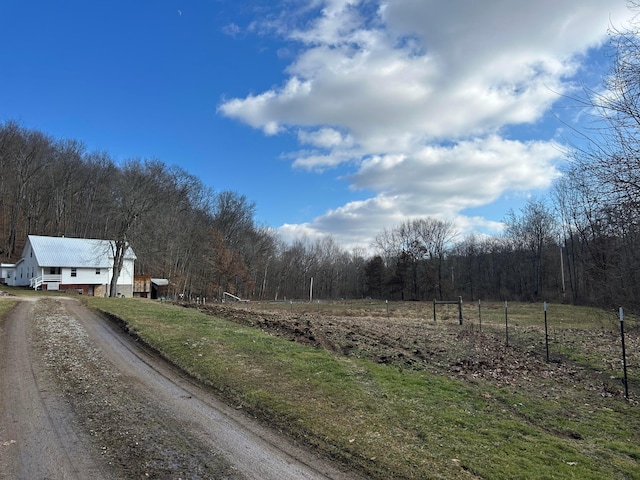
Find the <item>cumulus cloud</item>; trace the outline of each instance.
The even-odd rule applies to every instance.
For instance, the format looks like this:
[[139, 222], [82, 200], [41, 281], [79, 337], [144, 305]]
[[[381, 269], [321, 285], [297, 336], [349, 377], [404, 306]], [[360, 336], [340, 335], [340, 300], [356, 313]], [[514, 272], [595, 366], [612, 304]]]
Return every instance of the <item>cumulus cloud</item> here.
[[350, 135], [343, 136], [341, 132], [332, 128], [322, 128], [314, 131], [307, 131], [303, 130], [299, 131], [298, 138], [300, 143], [313, 145], [317, 147], [326, 148], [335, 148], [343, 146], [351, 146], [353, 142]]
[[371, 157], [363, 162], [358, 172], [351, 177], [353, 187], [372, 189], [388, 194], [399, 195], [418, 192], [420, 196], [439, 206], [448, 213], [492, 202], [498, 195], [506, 190], [519, 190], [538, 189], [546, 186], [559, 175], [553, 164], [562, 148], [552, 142], [526, 142], [506, 140], [494, 135], [485, 138], [461, 141], [451, 146], [440, 146], [428, 145], [413, 154], [397, 154]]
[[284, 225], [282, 231], [326, 232], [346, 241], [369, 239], [382, 229], [412, 217], [437, 216], [455, 219], [463, 227], [499, 228], [498, 222], [461, 216], [463, 209], [489, 204], [508, 191], [528, 191], [547, 187], [558, 176], [557, 167], [563, 148], [550, 138], [503, 138], [504, 127], [535, 124], [542, 120], [562, 94], [569, 90], [588, 50], [603, 45], [610, 23], [619, 26], [631, 15], [625, 3], [588, 0], [578, 2], [493, 0], [484, 2], [425, 0], [327, 0], [314, 3], [319, 13], [303, 22], [303, 26], [280, 28], [288, 40], [301, 45], [297, 55], [287, 67], [282, 85], [264, 92], [222, 102], [218, 112], [264, 131], [265, 135], [294, 134], [303, 149], [290, 154], [295, 167], [318, 171], [351, 164], [350, 188], [375, 193], [368, 199], [349, 202], [301, 226]]

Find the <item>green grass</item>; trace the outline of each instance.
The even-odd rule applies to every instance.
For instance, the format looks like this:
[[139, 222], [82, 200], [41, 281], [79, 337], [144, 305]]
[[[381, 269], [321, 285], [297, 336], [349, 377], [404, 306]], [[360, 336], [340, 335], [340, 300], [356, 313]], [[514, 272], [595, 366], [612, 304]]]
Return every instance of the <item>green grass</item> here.
[[0, 317], [1, 317], [7, 312], [15, 305], [18, 300], [10, 299], [2, 299], [0, 302]]
[[[215, 389], [233, 405], [239, 405], [297, 439], [311, 445], [374, 478], [485, 478], [490, 479], [541, 478], [611, 479], [640, 478], [640, 417], [637, 406], [620, 398], [583, 400], [581, 391], [562, 398], [526, 395], [514, 388], [499, 387], [480, 380], [470, 383], [447, 376], [377, 364], [359, 358], [338, 356], [323, 350], [310, 348], [234, 323], [204, 315], [193, 309], [133, 299], [112, 299], [90, 298], [89, 304], [126, 320], [132, 330], [172, 361]], [[568, 325], [576, 322], [568, 308], [566, 315]]]

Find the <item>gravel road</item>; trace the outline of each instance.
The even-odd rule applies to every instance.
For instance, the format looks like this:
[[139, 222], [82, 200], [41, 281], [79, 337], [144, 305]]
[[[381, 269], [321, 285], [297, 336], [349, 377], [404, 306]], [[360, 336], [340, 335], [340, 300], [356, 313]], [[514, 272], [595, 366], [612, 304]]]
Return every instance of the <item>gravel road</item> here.
[[72, 299], [42, 298], [22, 301], [0, 322], [0, 479], [189, 479], [353, 479], [359, 477], [341, 471], [330, 462], [294, 445], [242, 413], [221, 403], [216, 397], [125, 336], [114, 326]]

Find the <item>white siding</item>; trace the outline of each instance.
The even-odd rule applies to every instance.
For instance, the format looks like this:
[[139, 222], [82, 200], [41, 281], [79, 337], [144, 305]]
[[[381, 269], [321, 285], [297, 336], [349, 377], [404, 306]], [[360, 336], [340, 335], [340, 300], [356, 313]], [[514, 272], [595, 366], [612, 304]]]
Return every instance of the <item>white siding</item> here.
[[11, 286], [15, 286], [16, 277], [17, 273], [17, 269], [15, 264], [1, 264], [1, 269], [0, 278], [3, 278], [5, 283]]
[[117, 283], [120, 285], [133, 285], [134, 279], [134, 261], [125, 259], [123, 262], [123, 266], [118, 279]]
[[[95, 286], [99, 295], [108, 291], [113, 272], [112, 268], [113, 259], [110, 255], [109, 241], [103, 240], [79, 239], [68, 239], [56, 237], [29, 236], [23, 250], [22, 257], [17, 266], [14, 281], [16, 286], [28, 286], [32, 278], [51, 274], [51, 267], [60, 268], [60, 282], [47, 284], [53, 289], [57, 289], [61, 285], [72, 285]], [[128, 296], [132, 296], [133, 290], [135, 253], [129, 248], [123, 263], [123, 267], [117, 282], [119, 293]], [[43, 266], [39, 266], [35, 252], [37, 252]], [[74, 269], [76, 276], [70, 276]]]
[[30, 278], [42, 275], [41, 269], [38, 267], [37, 260], [33, 252], [33, 250], [29, 241], [26, 241], [21, 260], [17, 265], [17, 269], [15, 283], [16, 286], [28, 286], [30, 283]]
[[75, 268], [76, 274], [75, 278], [72, 275], [73, 268], [63, 268], [61, 271], [62, 276], [61, 281], [62, 284], [107, 284], [110, 278], [109, 269], [105, 268], [100, 268], [100, 274], [96, 274], [97, 268]]
[[[133, 297], [134, 269], [134, 259], [124, 259], [121, 271], [117, 281], [117, 291], [120, 295], [124, 295], [126, 297]], [[109, 284], [113, 272], [110, 270], [109, 279]], [[107, 293], [110, 286], [107, 284]]]

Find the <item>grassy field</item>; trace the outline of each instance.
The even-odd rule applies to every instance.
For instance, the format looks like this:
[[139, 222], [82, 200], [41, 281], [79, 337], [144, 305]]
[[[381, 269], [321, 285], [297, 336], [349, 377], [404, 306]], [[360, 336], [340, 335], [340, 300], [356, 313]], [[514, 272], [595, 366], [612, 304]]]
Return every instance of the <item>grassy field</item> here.
[[[604, 371], [612, 357], [590, 344], [604, 335], [615, 352], [616, 315], [589, 309], [553, 305], [552, 330], [554, 363], [530, 371], [517, 381], [493, 381], [491, 375], [460, 374], [441, 360], [451, 346], [451, 365], [455, 365], [462, 350], [487, 344], [490, 335], [504, 335], [504, 305], [483, 304], [481, 336], [476, 305], [465, 305], [464, 327], [457, 325], [457, 313], [443, 306], [434, 324], [431, 304], [400, 304], [366, 303], [246, 305], [246, 309], [263, 309], [301, 319], [333, 319], [331, 325], [369, 315], [370, 322], [418, 325], [443, 343], [439, 359], [440, 369], [426, 364], [417, 369], [382, 363], [365, 355], [346, 355], [294, 342], [289, 338], [183, 307], [133, 299], [88, 298], [89, 305], [124, 319], [131, 330], [168, 358], [217, 391], [231, 403], [259, 417], [289, 435], [376, 479], [480, 478], [493, 479], [539, 478], [612, 479], [640, 478], [640, 414], [637, 401], [604, 391], [598, 386], [586, 388], [585, 379], [596, 384], [604, 373], [615, 385], [617, 371]], [[543, 312], [541, 305], [510, 305], [511, 351], [530, 348], [534, 334], [538, 351]], [[637, 328], [629, 334], [629, 348], [637, 359]], [[630, 369], [632, 382], [637, 382], [637, 365]]]

